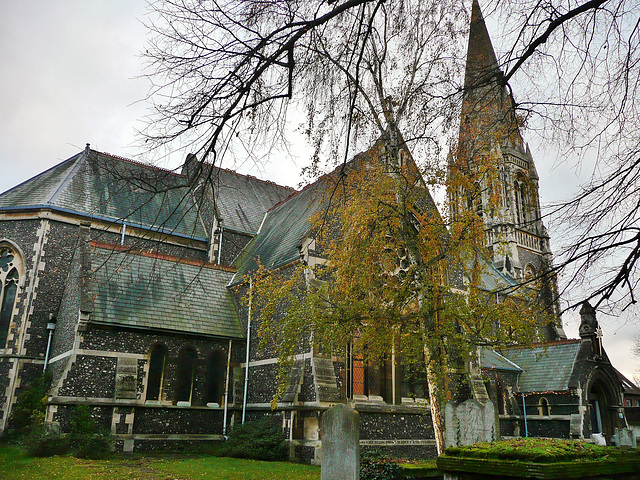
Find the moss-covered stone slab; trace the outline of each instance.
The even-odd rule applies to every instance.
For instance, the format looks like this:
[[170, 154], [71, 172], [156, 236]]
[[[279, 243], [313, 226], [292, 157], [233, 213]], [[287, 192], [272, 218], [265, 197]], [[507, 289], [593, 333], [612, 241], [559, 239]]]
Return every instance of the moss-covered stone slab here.
[[409, 480], [418, 480], [436, 478], [441, 479], [443, 475], [436, 465], [435, 460], [430, 460], [426, 462], [413, 463], [407, 464], [400, 464], [401, 478]]
[[631, 474], [640, 474], [640, 458], [623, 459], [621, 458], [548, 463], [527, 462], [508, 460], [454, 457], [445, 455], [441, 455], [437, 460], [438, 469], [447, 472], [455, 472], [481, 474], [489, 476], [531, 479], [553, 480], [572, 479], [580, 478], [584, 479], [593, 478], [604, 475]]

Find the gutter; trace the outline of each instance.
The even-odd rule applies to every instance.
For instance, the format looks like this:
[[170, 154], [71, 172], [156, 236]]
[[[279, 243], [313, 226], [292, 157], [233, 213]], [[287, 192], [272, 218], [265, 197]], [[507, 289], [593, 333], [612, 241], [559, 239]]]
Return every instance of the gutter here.
[[0, 207], [0, 213], [7, 211], [30, 211], [47, 210], [69, 214], [110, 223], [116, 225], [126, 225], [129, 227], [137, 228], [154, 232], [198, 241], [206, 243], [209, 239], [177, 232], [172, 230], [165, 229], [164, 227], [155, 227], [112, 218], [98, 215], [91, 215], [73, 210], [46, 204], [42, 205], [5, 207]]

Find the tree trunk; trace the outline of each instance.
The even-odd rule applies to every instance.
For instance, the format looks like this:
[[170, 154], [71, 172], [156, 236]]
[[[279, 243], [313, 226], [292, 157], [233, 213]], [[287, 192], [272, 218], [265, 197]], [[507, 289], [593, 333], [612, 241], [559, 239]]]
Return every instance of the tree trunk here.
[[[442, 415], [441, 400], [445, 398], [442, 391], [440, 377], [443, 373], [441, 368], [438, 368], [440, 362], [435, 358], [427, 345], [426, 340], [423, 340], [424, 350], [428, 389], [429, 389], [429, 401], [436, 445], [438, 455], [442, 454], [446, 446], [444, 437], [445, 431], [445, 427]], [[422, 326], [423, 339], [426, 334], [424, 323]]]
[[[427, 342], [428, 329], [424, 319], [420, 321], [422, 334], [431, 414], [437, 453], [441, 454], [445, 449], [444, 430], [445, 426], [443, 421], [441, 405], [441, 399], [445, 398], [442, 391], [442, 381], [441, 377], [444, 373], [442, 368], [438, 368], [440, 363], [438, 354], [431, 351]], [[410, 210], [401, 212], [402, 230], [409, 261], [416, 269], [414, 277], [419, 308], [422, 310], [424, 303], [429, 301], [425, 296], [423, 289], [426, 272], [418, 247], [418, 233], [412, 224]], [[387, 119], [390, 124], [387, 133], [386, 141], [387, 145], [387, 154], [390, 158], [391, 166], [400, 169], [400, 153], [399, 134], [396, 126], [392, 119]], [[406, 205], [406, 193], [399, 187], [396, 194], [398, 201], [398, 205]]]

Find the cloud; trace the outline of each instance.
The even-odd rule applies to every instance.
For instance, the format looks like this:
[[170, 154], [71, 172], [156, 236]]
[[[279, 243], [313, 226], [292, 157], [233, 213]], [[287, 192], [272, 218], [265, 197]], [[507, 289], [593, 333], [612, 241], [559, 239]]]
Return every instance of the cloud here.
[[143, 2], [124, 1], [92, 2], [55, 0], [46, 2], [11, 2], [3, 6], [3, 15], [0, 21], [0, 58], [4, 58], [0, 79], [0, 115], [3, 119], [3, 128], [0, 132], [0, 164], [6, 174], [0, 175], [0, 192], [5, 190], [52, 166], [82, 149], [87, 142], [100, 149], [127, 155], [128, 146], [134, 142], [134, 127], [145, 112], [145, 104], [136, 102], [145, 98], [148, 87], [147, 81], [138, 77], [142, 73], [141, 64], [137, 56], [144, 46], [146, 30], [137, 19], [144, 15]]

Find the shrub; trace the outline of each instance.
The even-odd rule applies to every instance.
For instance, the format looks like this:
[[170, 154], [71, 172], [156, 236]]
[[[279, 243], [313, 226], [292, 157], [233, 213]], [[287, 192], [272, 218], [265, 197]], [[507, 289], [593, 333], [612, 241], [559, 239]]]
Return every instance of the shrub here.
[[401, 468], [394, 460], [378, 453], [369, 453], [361, 455], [360, 472], [360, 480], [397, 480], [401, 478]]
[[69, 441], [74, 450], [74, 455], [79, 458], [84, 458], [97, 459], [106, 457], [110, 450], [110, 437], [108, 432], [103, 429], [98, 428], [95, 421], [91, 416], [91, 408], [87, 405], [78, 405], [73, 410], [70, 416], [70, 428]]
[[25, 439], [25, 443], [27, 447], [27, 454], [36, 457], [47, 457], [57, 455], [63, 455], [69, 452], [70, 448], [69, 440], [62, 434], [57, 426], [53, 425], [40, 424], [32, 428], [30, 433]]
[[240, 458], [247, 458], [259, 460], [281, 460], [286, 458], [287, 454], [287, 447], [282, 430], [272, 419], [268, 417], [258, 421], [247, 422], [243, 425], [239, 425], [232, 430], [227, 441], [222, 445], [218, 451], [218, 455]]
[[76, 446], [74, 454], [77, 458], [98, 459], [102, 459], [109, 455], [111, 443], [109, 435], [104, 432], [100, 432], [100, 433], [84, 436], [82, 443]]
[[78, 444], [83, 441], [85, 437], [94, 433], [96, 429], [96, 425], [94, 420], [91, 416], [91, 411], [89, 405], [77, 405], [72, 410], [69, 417], [70, 427], [70, 436], [71, 440], [74, 445]]
[[7, 431], [6, 438], [15, 438], [17, 439], [26, 437], [35, 429], [40, 429], [44, 422], [46, 407], [46, 401], [51, 381], [51, 373], [45, 372], [42, 376], [33, 381], [30, 385], [19, 394], [13, 407]]

